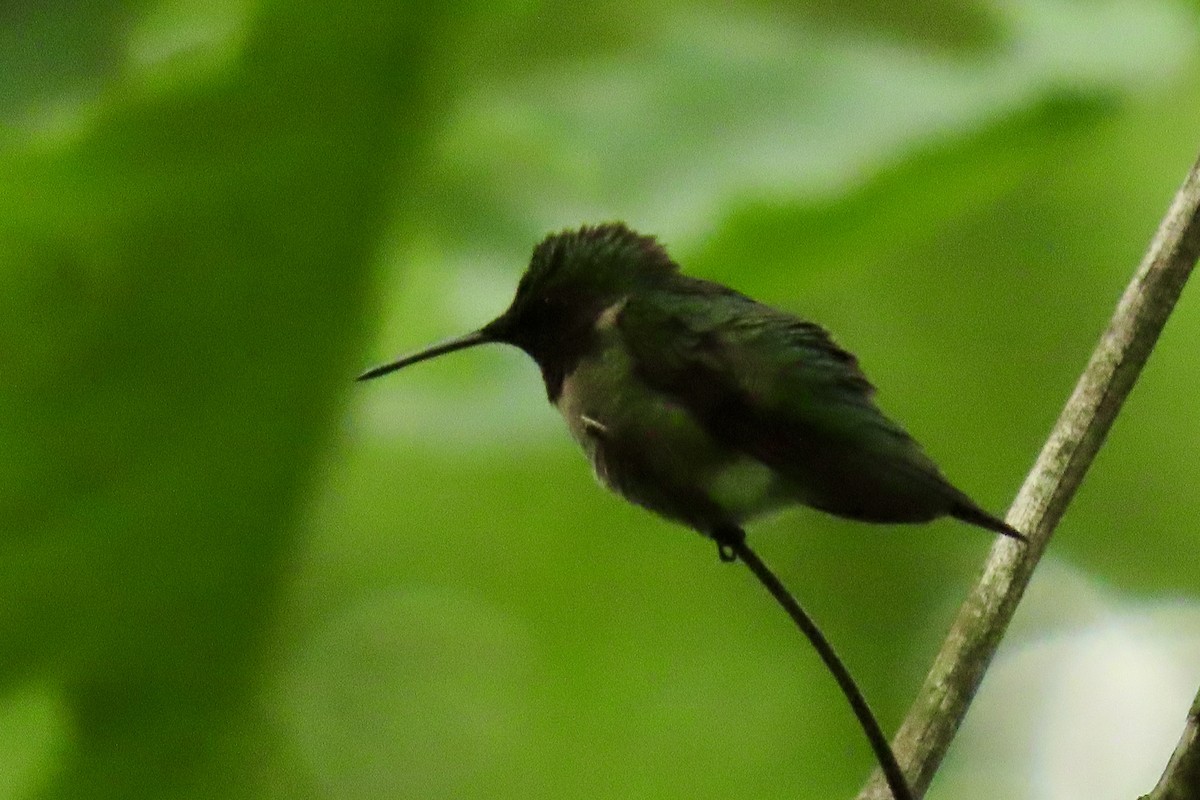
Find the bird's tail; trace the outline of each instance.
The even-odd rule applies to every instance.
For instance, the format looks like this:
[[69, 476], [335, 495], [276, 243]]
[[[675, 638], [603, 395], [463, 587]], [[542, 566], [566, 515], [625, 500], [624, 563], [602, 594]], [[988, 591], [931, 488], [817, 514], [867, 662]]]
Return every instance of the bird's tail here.
[[960, 501], [950, 509], [949, 514], [955, 518], [968, 523], [1015, 539], [1024, 542], [1028, 542], [1027, 537], [1000, 519], [993, 516], [969, 501], [965, 502]]

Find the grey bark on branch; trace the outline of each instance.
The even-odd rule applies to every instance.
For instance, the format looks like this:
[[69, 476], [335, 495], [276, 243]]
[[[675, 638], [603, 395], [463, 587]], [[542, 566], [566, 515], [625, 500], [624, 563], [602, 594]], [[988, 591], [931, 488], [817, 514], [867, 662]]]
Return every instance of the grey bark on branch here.
[[1200, 694], [1199, 692], [1188, 714], [1183, 734], [1158, 783], [1150, 794], [1144, 796], [1139, 800], [1194, 800], [1200, 796]]
[[[1040, 454], [1007, 515], [1007, 522], [1031, 537], [1027, 547], [1001, 537], [993, 547], [978, 582], [964, 602], [919, 693], [893, 741], [893, 749], [915, 795], [922, 798], [949, 747], [1050, 538], [1148, 358], [1200, 254], [1200, 165], [1198, 161], [1187, 175]], [[858, 796], [858, 800], [885, 800], [891, 795], [877, 770]]]

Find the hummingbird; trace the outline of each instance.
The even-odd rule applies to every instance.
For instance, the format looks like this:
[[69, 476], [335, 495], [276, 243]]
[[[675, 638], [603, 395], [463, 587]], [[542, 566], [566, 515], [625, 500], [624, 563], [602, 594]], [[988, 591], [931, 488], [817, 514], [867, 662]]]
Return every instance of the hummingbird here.
[[447, 353], [489, 343], [514, 345], [538, 363], [548, 397], [587, 456], [600, 483], [627, 500], [715, 540], [722, 560], [734, 560], [732, 545], [744, 539], [743, 525], [755, 518], [795, 504], [867, 523], [920, 523], [947, 516], [1024, 542], [1025, 537], [951, 484], [917, 442], [873, 402], [874, 390], [854, 357], [817, 324], [759, 302], [724, 285], [683, 274], [659, 242], [618, 222], [553, 233], [537, 244], [508, 310], [477, 330], [369, 370], [357, 378], [363, 382]]

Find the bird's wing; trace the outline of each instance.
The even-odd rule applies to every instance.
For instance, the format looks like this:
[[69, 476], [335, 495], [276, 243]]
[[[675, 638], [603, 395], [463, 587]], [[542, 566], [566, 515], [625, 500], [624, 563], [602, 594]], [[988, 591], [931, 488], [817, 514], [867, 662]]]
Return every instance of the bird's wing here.
[[[630, 296], [617, 322], [641, 380], [688, 408], [714, 436], [729, 447], [748, 454], [812, 491], [811, 505], [840, 514], [866, 519], [929, 518], [945, 511], [939, 507], [960, 497], [911, 437], [877, 408], [872, 399], [874, 390], [851, 354], [839, 347], [822, 327], [756, 302], [723, 286], [690, 278], [666, 292]], [[905, 508], [909, 497], [919, 508]]]

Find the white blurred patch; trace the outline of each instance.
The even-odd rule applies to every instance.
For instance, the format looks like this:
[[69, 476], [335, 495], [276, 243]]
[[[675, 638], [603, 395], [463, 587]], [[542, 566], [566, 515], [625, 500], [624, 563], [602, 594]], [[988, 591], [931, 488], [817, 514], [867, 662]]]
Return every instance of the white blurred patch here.
[[496, 252], [469, 255], [462, 258], [448, 270], [439, 272], [452, 278], [446, 303], [449, 316], [464, 333], [478, 328], [501, 314], [511, 304], [524, 261], [512, 259], [511, 255]]
[[1059, 562], [1048, 560], [1041, 567], [1005, 647], [984, 682], [947, 763], [931, 788], [930, 799], [968, 797], [978, 800], [1128, 800], [1148, 792], [1156, 782], [1182, 732], [1186, 713], [1200, 685], [1200, 602], [1176, 600], [1146, 601], [1121, 597], [1098, 588], [1086, 576]]
[[368, 396], [365, 391], [351, 424], [366, 434], [400, 446], [420, 443], [447, 452], [495, 452], [498, 446], [513, 451], [543, 448], [552, 443], [570, 441], [559, 417], [548, 403], [539, 372], [526, 356], [514, 351], [502, 355], [477, 353], [474, 357], [497, 360], [501, 364], [467, 368], [481, 378], [456, 388], [440, 388], [405, 371], [381, 380]]

